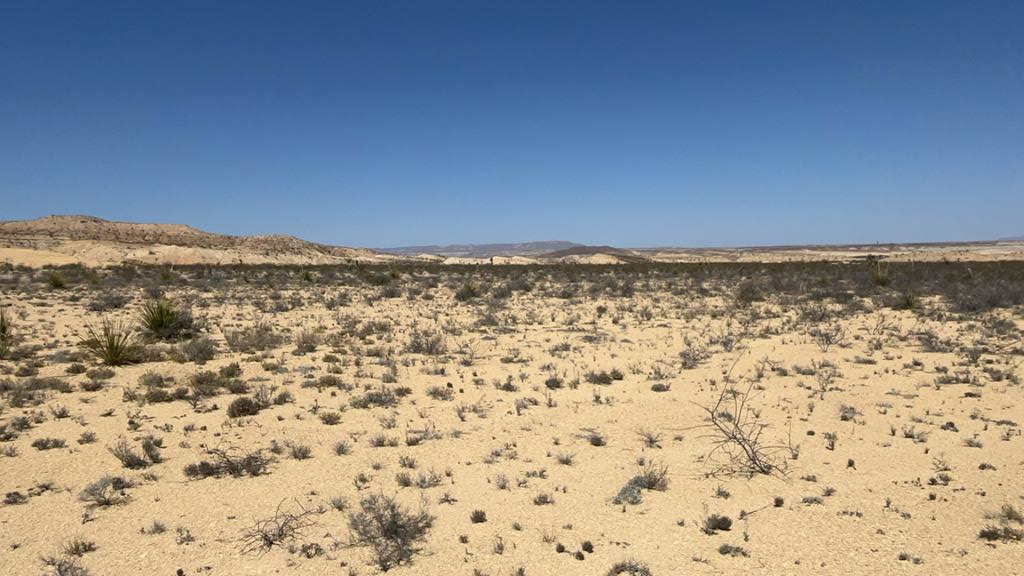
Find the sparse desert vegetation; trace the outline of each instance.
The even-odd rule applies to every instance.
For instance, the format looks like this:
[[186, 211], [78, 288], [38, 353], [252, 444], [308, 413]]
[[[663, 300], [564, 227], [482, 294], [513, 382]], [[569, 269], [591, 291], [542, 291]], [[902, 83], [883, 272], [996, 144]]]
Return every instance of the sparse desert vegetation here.
[[867, 259], [844, 262], [507, 266], [240, 266], [0, 268], [0, 538], [6, 564], [19, 574], [200, 573], [594, 575], [890, 573], [910, 569], [941, 574], [990, 571], [1024, 562], [1024, 494], [1022, 362], [1024, 354], [1024, 262], [884, 262]]

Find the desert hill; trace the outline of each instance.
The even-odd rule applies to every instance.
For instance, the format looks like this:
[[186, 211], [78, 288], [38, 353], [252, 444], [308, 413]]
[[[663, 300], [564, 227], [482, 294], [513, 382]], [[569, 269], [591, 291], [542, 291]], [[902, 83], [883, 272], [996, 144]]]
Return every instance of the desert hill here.
[[161, 264], [286, 264], [311, 265], [362, 262], [372, 263], [390, 261], [392, 257], [367, 250], [317, 244], [286, 235], [234, 236], [207, 232], [186, 225], [119, 222], [83, 215], [52, 215], [33, 220], [0, 222], [0, 260], [23, 265], [38, 265], [79, 263], [96, 266], [126, 263]]
[[202, 264], [209, 265], [330, 265], [356, 263], [379, 264], [402, 262], [438, 263], [447, 265], [632, 264], [647, 262], [737, 262], [848, 261], [874, 257], [900, 261], [940, 261], [1015, 260], [1024, 259], [1024, 241], [1008, 238], [994, 241], [918, 244], [820, 245], [729, 248], [685, 248], [679, 247], [626, 249], [609, 246], [592, 246], [559, 241], [494, 244], [403, 247], [380, 251], [319, 244], [286, 235], [235, 236], [208, 232], [187, 225], [173, 224], [118, 222], [85, 215], [52, 215], [33, 220], [0, 221], [0, 262], [37, 267], [78, 263], [91, 266], [107, 266], [128, 263], [164, 265]]
[[582, 245], [566, 241], [537, 241], [536, 242], [438, 245], [408, 246], [382, 249], [381, 251], [388, 253], [407, 256], [430, 255], [446, 257], [477, 258], [487, 258], [499, 256], [534, 256], [556, 251], [574, 248]]

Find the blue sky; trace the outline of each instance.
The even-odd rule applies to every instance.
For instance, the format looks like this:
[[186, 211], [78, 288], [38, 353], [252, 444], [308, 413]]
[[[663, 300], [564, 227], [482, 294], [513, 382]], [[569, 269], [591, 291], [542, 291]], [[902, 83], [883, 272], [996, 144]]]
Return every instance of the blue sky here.
[[0, 219], [24, 219], [52, 213], [85, 213], [112, 219], [185, 223], [224, 234], [286, 233], [333, 244], [366, 246], [557, 239], [626, 246], [787, 244], [988, 239], [1024, 231], [1024, 2], [502, 2], [497, 1], [203, 2], [7, 2], [0, 10]]

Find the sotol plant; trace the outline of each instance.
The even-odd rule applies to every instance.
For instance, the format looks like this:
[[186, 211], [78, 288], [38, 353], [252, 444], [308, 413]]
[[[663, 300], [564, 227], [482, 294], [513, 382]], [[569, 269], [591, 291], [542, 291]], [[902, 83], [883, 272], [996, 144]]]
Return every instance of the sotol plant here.
[[87, 336], [81, 341], [80, 345], [93, 354], [105, 364], [111, 366], [116, 366], [133, 363], [140, 359], [140, 351], [135, 341], [134, 333], [125, 323], [104, 319], [98, 328], [93, 325], [87, 325]]
[[4, 359], [14, 345], [14, 331], [13, 324], [6, 311], [6, 307], [0, 305], [0, 359]]
[[158, 299], [144, 302], [140, 315], [140, 323], [147, 334], [154, 338], [161, 339], [170, 339], [186, 337], [191, 335], [194, 323], [191, 314], [187, 311], [180, 310], [175, 304], [163, 299]]

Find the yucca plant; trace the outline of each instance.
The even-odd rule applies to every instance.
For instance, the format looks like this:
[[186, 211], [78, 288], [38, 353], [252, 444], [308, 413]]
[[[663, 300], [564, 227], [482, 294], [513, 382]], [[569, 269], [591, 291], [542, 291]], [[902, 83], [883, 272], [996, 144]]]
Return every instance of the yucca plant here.
[[160, 339], [169, 339], [187, 336], [192, 329], [193, 324], [191, 314], [181, 310], [175, 305], [166, 299], [157, 299], [144, 302], [140, 315], [140, 321], [143, 328], [150, 336]]
[[4, 358], [13, 347], [14, 343], [14, 331], [13, 324], [7, 314], [6, 307], [0, 306], [0, 359]]
[[891, 278], [889, 274], [889, 266], [888, 262], [883, 263], [883, 262], [877, 259], [869, 259], [871, 277], [872, 283], [883, 288], [889, 286], [891, 282]]
[[133, 331], [123, 322], [116, 322], [109, 319], [104, 319], [98, 328], [93, 325], [87, 325], [87, 336], [79, 344], [98, 358], [105, 364], [111, 366], [116, 366], [133, 363], [139, 361], [140, 351], [136, 343]]

